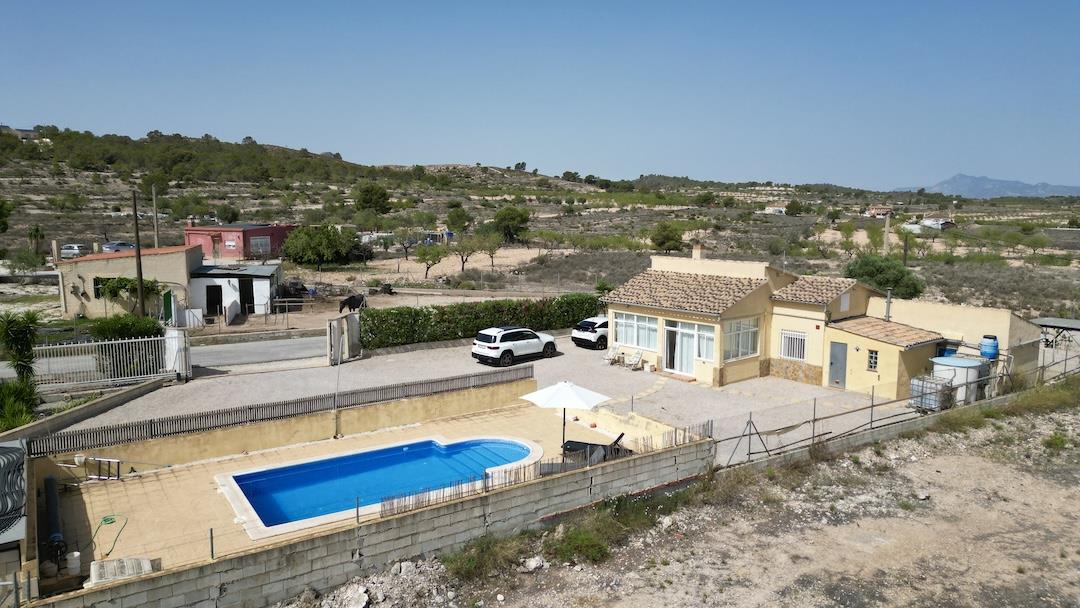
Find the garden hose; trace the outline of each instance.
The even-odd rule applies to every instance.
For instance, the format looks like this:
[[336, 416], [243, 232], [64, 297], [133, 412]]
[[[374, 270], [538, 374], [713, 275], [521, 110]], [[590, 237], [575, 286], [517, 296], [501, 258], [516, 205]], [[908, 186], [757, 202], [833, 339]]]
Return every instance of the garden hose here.
[[107, 515], [101, 518], [94, 531], [90, 541], [85, 547], [93, 546], [95, 542], [97, 534], [101, 530], [102, 526], [115, 524], [119, 516], [124, 520], [116, 534], [108, 551], [106, 551], [101, 557], [108, 557], [114, 550], [120, 536], [128, 522], [128, 517], [121, 515]]

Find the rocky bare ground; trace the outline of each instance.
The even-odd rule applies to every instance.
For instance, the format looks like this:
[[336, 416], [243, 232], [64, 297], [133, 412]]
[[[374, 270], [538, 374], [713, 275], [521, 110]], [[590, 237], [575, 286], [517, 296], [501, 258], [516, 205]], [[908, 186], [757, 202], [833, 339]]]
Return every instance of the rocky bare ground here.
[[981, 428], [902, 439], [802, 467], [771, 471], [719, 491], [720, 499], [682, 509], [613, 551], [610, 559], [601, 564], [549, 563], [540, 556], [524, 559], [517, 572], [477, 582], [455, 581], [438, 560], [401, 563], [381, 574], [357, 580], [321, 598], [312, 592], [287, 604], [287, 608], [348, 608], [362, 606], [551, 606], [843, 606], [858, 607], [891, 606], [1080, 606], [1080, 411], [996, 420]]

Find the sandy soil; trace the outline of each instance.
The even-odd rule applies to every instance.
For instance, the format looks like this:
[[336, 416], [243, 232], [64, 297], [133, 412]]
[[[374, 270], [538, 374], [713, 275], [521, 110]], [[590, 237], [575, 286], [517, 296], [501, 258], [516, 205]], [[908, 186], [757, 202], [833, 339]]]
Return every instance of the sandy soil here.
[[[360, 284], [375, 278], [392, 283], [412, 283], [425, 281], [425, 266], [414, 260], [410, 250], [410, 260], [404, 260], [398, 252], [391, 259], [380, 259], [370, 262], [365, 270], [322, 272], [304, 269], [288, 271], [287, 276], [298, 276], [307, 282], [319, 282], [337, 284], [355, 283]], [[507, 273], [537, 257], [538, 251], [534, 248], [513, 247], [500, 249], [495, 256], [494, 271]], [[457, 256], [451, 255], [431, 268], [427, 281], [432, 281], [442, 277], [458, 274], [461, 270], [461, 262]], [[465, 268], [488, 272], [492, 271], [491, 259], [483, 251], [472, 255], [466, 263]], [[549, 255], [568, 255], [572, 250], [556, 250]]]
[[29, 284], [25, 285], [0, 283], [0, 312], [20, 312], [28, 310], [36, 311], [43, 321], [61, 318], [61, 308], [57, 286]]
[[[417, 562], [402, 574], [387, 573], [354, 582], [320, 600], [311, 595], [291, 606], [352, 606], [361, 591], [382, 606], [495, 606], [532, 607], [604, 606], [632, 608], [660, 606], [842, 606], [866, 608], [881, 606], [996, 606], [1027, 607], [1080, 606], [1080, 516], [1075, 506], [1080, 497], [1080, 413], [1075, 411], [1036, 418], [1011, 419], [964, 434], [933, 434], [917, 439], [904, 439], [794, 471], [785, 471], [745, 484], [744, 493], [729, 502], [685, 508], [619, 549], [602, 565], [549, 564], [535, 572], [505, 575], [476, 584], [449, 580], [438, 561]], [[1048, 448], [1042, 441], [1056, 430], [1069, 438], [1064, 448]]]

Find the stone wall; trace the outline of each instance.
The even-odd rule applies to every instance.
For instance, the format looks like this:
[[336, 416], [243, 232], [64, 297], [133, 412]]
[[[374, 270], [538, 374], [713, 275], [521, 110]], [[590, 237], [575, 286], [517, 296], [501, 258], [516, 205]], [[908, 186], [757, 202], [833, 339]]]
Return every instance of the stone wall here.
[[795, 381], [820, 386], [823, 380], [822, 374], [823, 370], [821, 366], [815, 366], [803, 362], [780, 358], [772, 358], [768, 360], [768, 367], [764, 374]]
[[360, 573], [382, 569], [398, 561], [455, 550], [470, 540], [488, 534], [509, 534], [541, 525], [546, 518], [622, 494], [636, 493], [706, 474], [713, 463], [713, 442], [708, 439], [517, 485], [473, 497], [394, 516], [296, 541], [291, 541], [173, 571], [169, 571], [31, 602], [30, 606], [54, 606], [58, 608], [81, 608], [88, 606], [181, 608], [211, 606], [218, 608], [260, 608], [299, 594], [308, 585], [322, 592], [345, 583]]

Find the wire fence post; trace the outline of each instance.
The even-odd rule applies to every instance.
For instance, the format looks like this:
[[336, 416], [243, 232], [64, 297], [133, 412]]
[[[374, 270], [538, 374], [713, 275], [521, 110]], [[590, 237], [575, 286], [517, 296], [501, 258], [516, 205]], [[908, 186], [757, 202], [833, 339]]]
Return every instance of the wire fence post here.
[[874, 411], [875, 395], [875, 386], [871, 386], [870, 401], [870, 427], [872, 430], [873, 426], [874, 417], [873, 415]]
[[752, 411], [748, 415], [748, 421], [746, 429], [747, 439], [747, 463], [751, 462], [752, 456], [751, 452], [752, 432]]
[[813, 397], [812, 417], [811, 421], [812, 425], [811, 439], [810, 443], [813, 444], [816, 438], [816, 419], [817, 399]]
[[355, 519], [357, 524], [359, 524], [360, 520], [360, 500], [358, 496], [357, 496], [355, 500], [356, 507], [355, 514]]
[[209, 528], [209, 542], [210, 556], [211, 560], [215, 559], [214, 534], [213, 528]]

